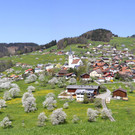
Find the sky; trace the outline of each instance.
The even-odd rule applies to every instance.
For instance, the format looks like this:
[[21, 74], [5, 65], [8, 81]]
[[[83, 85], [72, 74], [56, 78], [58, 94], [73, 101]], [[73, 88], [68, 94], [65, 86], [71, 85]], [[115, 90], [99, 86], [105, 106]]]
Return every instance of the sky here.
[[32, 42], [40, 44], [45, 44], [53, 40], [59, 40], [66, 37], [73, 37], [78, 36], [88, 31], [95, 29], [102, 28], [110, 30], [115, 34], [121, 37], [126, 37], [135, 34], [135, 0], [0, 0], [0, 43], [21, 42]]

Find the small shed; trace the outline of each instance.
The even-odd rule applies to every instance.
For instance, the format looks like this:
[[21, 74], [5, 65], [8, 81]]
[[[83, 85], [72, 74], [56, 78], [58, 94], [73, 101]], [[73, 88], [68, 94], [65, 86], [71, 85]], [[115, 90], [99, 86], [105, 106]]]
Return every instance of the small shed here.
[[113, 93], [113, 97], [127, 97], [127, 91], [121, 88], [115, 90], [111, 93]]

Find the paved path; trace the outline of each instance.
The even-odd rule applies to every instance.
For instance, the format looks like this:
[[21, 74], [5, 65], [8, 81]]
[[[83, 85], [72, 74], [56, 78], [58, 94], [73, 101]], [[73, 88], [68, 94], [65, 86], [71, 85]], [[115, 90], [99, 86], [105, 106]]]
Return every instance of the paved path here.
[[[107, 91], [105, 93], [97, 95], [96, 98], [101, 98], [102, 100], [102, 104], [103, 108], [108, 109], [106, 105], [106, 98], [110, 97], [111, 99], [111, 92], [108, 88]], [[115, 121], [115, 120], [110, 113], [109, 116], [108, 116], [110, 120], [111, 121]], [[97, 83], [96, 80], [95, 82]], [[98, 82], [98, 84], [99, 84], [99, 83]]]

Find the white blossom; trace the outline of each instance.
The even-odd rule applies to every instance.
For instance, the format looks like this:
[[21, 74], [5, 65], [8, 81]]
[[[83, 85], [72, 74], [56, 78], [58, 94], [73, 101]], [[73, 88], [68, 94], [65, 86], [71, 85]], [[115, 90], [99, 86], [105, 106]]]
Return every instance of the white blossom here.
[[69, 105], [68, 102], [67, 102], [63, 104], [63, 108], [66, 109], [70, 106]]
[[66, 113], [62, 110], [64, 109], [61, 108], [54, 110], [51, 115], [50, 117], [51, 121], [51, 122], [53, 125], [57, 125], [65, 122], [67, 114], [66, 116]]
[[96, 110], [94, 110], [90, 108], [88, 108], [87, 112], [88, 120], [91, 122], [96, 121], [96, 118], [98, 114], [98, 111]]
[[35, 91], [35, 87], [33, 86], [28, 86], [28, 88], [27, 89], [29, 93], [30, 91], [30, 93]]
[[0, 99], [0, 109], [4, 107], [6, 107], [6, 101], [2, 99]]
[[23, 95], [22, 99], [22, 103], [24, 107], [24, 104], [27, 98], [29, 97], [33, 97], [33, 94], [28, 92], [25, 92]]
[[26, 98], [26, 99], [24, 103], [24, 108], [25, 112], [31, 112], [37, 110], [35, 101], [37, 100], [33, 97], [30, 97]]
[[111, 114], [112, 116], [112, 114], [111, 110], [106, 109], [108, 108], [103, 108], [101, 112], [101, 116], [103, 119], [107, 119]]
[[10, 121], [8, 117], [6, 117], [0, 122], [0, 126], [4, 128], [12, 127], [11, 126], [12, 122]]
[[57, 101], [53, 99], [55, 98], [52, 97], [48, 97], [48, 99], [47, 97], [43, 103], [43, 107], [45, 107], [49, 110], [53, 110], [56, 106]]
[[37, 80], [37, 76], [34, 74], [32, 74], [26, 78], [25, 83], [29, 83], [34, 82]]
[[10, 100], [11, 99], [10, 92], [9, 91], [5, 91], [4, 94], [3, 99], [6, 100]]
[[20, 91], [20, 89], [18, 88], [12, 88], [8, 91], [10, 92], [10, 96], [13, 98], [17, 97], [19, 95]]
[[76, 79], [75, 78], [71, 78], [69, 81], [69, 84], [76, 84]]
[[58, 79], [55, 77], [52, 78], [52, 79], [47, 82], [50, 84], [57, 84], [58, 83]]

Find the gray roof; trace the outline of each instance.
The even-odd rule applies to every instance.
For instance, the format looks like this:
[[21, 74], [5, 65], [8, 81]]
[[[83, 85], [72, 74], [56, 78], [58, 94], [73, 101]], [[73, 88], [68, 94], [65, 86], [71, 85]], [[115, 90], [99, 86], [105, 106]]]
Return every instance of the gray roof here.
[[98, 89], [99, 87], [100, 86], [90, 85], [69, 85], [68, 84], [67, 89], [71, 88], [74, 89]]
[[75, 93], [94, 93], [94, 90], [89, 90], [81, 89], [77, 89]]

